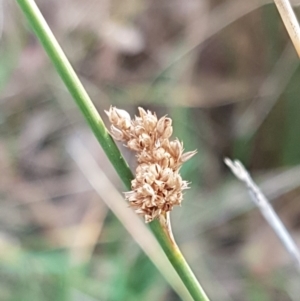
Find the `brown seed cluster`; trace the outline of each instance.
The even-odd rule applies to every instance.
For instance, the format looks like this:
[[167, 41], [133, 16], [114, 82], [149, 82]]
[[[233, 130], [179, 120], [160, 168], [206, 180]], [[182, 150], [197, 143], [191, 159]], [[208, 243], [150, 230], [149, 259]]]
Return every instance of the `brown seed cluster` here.
[[183, 198], [182, 190], [189, 188], [188, 183], [181, 178], [179, 171], [182, 164], [195, 155], [196, 151], [183, 153], [183, 144], [177, 139], [169, 141], [173, 131], [171, 119], [165, 116], [158, 119], [155, 113], [139, 108], [139, 115], [132, 119], [126, 110], [121, 110], [114, 107], [110, 107], [109, 111], [105, 111], [111, 123], [111, 134], [115, 140], [124, 141], [126, 146], [130, 149], [136, 152], [137, 160], [139, 164], [136, 170], [136, 178], [131, 182], [132, 191], [126, 192], [125, 195], [131, 206], [138, 214], [143, 215], [147, 223], [158, 217], [159, 215], [164, 214], [172, 210], [174, 205], [180, 205]]

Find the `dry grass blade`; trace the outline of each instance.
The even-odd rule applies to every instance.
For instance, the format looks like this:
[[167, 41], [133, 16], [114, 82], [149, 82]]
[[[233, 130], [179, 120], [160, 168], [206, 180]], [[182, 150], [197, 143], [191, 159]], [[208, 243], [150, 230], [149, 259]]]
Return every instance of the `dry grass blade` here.
[[290, 37], [293, 43], [299, 57], [300, 57], [300, 29], [299, 24], [297, 18], [289, 1], [290, 0], [274, 0], [275, 3], [283, 21]]
[[104, 202], [117, 217], [126, 229], [132, 236], [169, 283], [180, 296], [184, 300], [191, 300], [191, 298], [185, 287], [173, 269], [158, 243], [150, 231], [146, 227], [145, 225], [131, 209], [129, 209], [123, 198], [106, 176], [92, 156], [79, 140], [70, 140], [68, 147], [69, 153], [80, 169], [83, 174]]
[[241, 162], [237, 160], [233, 161], [227, 158], [224, 161], [226, 165], [230, 168], [234, 175], [240, 180], [245, 183], [249, 191], [250, 196], [253, 201], [257, 206], [266, 220], [272, 228], [286, 249], [297, 266], [299, 272], [300, 270], [300, 254], [298, 249], [294, 241], [286, 228], [272, 207], [267, 199], [256, 184], [254, 182], [250, 175]]

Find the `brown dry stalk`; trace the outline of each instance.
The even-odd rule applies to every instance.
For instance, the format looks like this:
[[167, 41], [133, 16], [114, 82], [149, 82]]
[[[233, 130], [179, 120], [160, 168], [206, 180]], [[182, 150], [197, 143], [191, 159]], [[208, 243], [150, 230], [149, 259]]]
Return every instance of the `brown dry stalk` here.
[[111, 123], [111, 134], [115, 140], [124, 141], [126, 146], [130, 149], [136, 152], [137, 160], [139, 164], [136, 169], [136, 177], [131, 183], [132, 190], [125, 193], [125, 196], [136, 213], [143, 215], [147, 224], [160, 216], [164, 216], [173, 209], [174, 205], [181, 205], [183, 197], [182, 191], [189, 188], [187, 181], [182, 180], [179, 171], [182, 164], [196, 154], [196, 151], [184, 153], [183, 144], [177, 139], [170, 141], [169, 139], [173, 133], [172, 120], [165, 116], [159, 119], [157, 118], [156, 114], [139, 107], [139, 115], [132, 119], [126, 110], [121, 110], [114, 107], [110, 107], [109, 111], [105, 111], [108, 116]]
[[275, 3], [281, 17], [288, 33], [296, 50], [299, 57], [300, 57], [300, 29], [298, 21], [294, 11], [291, 4], [289, 0], [274, 0]]

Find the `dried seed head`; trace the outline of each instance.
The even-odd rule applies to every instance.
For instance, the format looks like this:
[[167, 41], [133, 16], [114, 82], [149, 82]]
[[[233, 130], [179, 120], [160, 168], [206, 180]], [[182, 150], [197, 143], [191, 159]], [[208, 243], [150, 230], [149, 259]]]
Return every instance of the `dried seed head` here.
[[175, 205], [181, 205], [183, 197], [182, 191], [189, 188], [188, 183], [181, 178], [179, 171], [181, 165], [195, 155], [196, 151], [183, 153], [183, 145], [177, 138], [173, 141], [169, 141], [173, 131], [171, 119], [165, 116], [158, 120], [156, 114], [138, 107], [139, 115], [132, 119], [126, 111], [111, 107], [106, 113], [112, 125], [111, 128], [111, 134], [117, 140], [125, 141], [128, 148], [136, 152], [137, 160], [139, 164], [136, 169], [136, 177], [131, 183], [132, 191], [126, 192], [125, 196], [131, 207], [135, 210], [137, 214], [144, 216], [146, 223], [150, 222], [162, 214], [172, 210]]
[[182, 190], [187, 188], [187, 182], [183, 181], [178, 172], [174, 172], [171, 168], [162, 169], [158, 164], [142, 164], [136, 168], [136, 179], [132, 181], [132, 193], [126, 193], [125, 195], [130, 203], [130, 206], [134, 208], [136, 212], [144, 216], [147, 223], [157, 217], [157, 212], [164, 212], [171, 211], [175, 205], [180, 205], [182, 200]]

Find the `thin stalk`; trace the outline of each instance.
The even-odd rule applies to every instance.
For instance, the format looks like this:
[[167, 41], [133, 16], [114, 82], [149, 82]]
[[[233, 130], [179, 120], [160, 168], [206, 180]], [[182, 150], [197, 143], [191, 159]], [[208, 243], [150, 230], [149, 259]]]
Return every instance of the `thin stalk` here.
[[188, 290], [195, 301], [209, 301], [209, 299], [189, 266], [180, 250], [172, 236], [172, 232], [170, 234], [158, 220], [154, 220], [154, 221], [150, 223], [150, 227], [156, 238], [160, 244], [174, 268], [182, 280]]
[[[64, 53], [38, 8], [33, 0], [16, 0], [40, 41], [56, 69], [85, 118], [112, 164], [129, 191], [131, 188], [131, 182], [133, 175], [131, 171], [112, 138], [109, 134], [99, 114], [80, 81]], [[151, 222], [150, 227], [174, 268], [177, 272], [186, 287], [195, 301], [209, 301], [203, 290], [197, 280], [174, 241], [170, 237], [170, 233], [164, 229], [163, 225], [158, 220]]]
[[274, 0], [276, 6], [282, 19], [288, 33], [296, 50], [299, 57], [300, 57], [300, 29], [298, 21], [294, 11], [289, 1], [290, 0]]
[[280, 240], [286, 249], [293, 261], [296, 265], [298, 272], [300, 272], [300, 253], [296, 244], [292, 237], [275, 211], [268, 200], [253, 180], [251, 176], [242, 163], [238, 160], [231, 161], [231, 159], [225, 158], [224, 162], [231, 170], [236, 177], [243, 182], [244, 182], [248, 189], [250, 196], [254, 203], [259, 209], [264, 217]]

